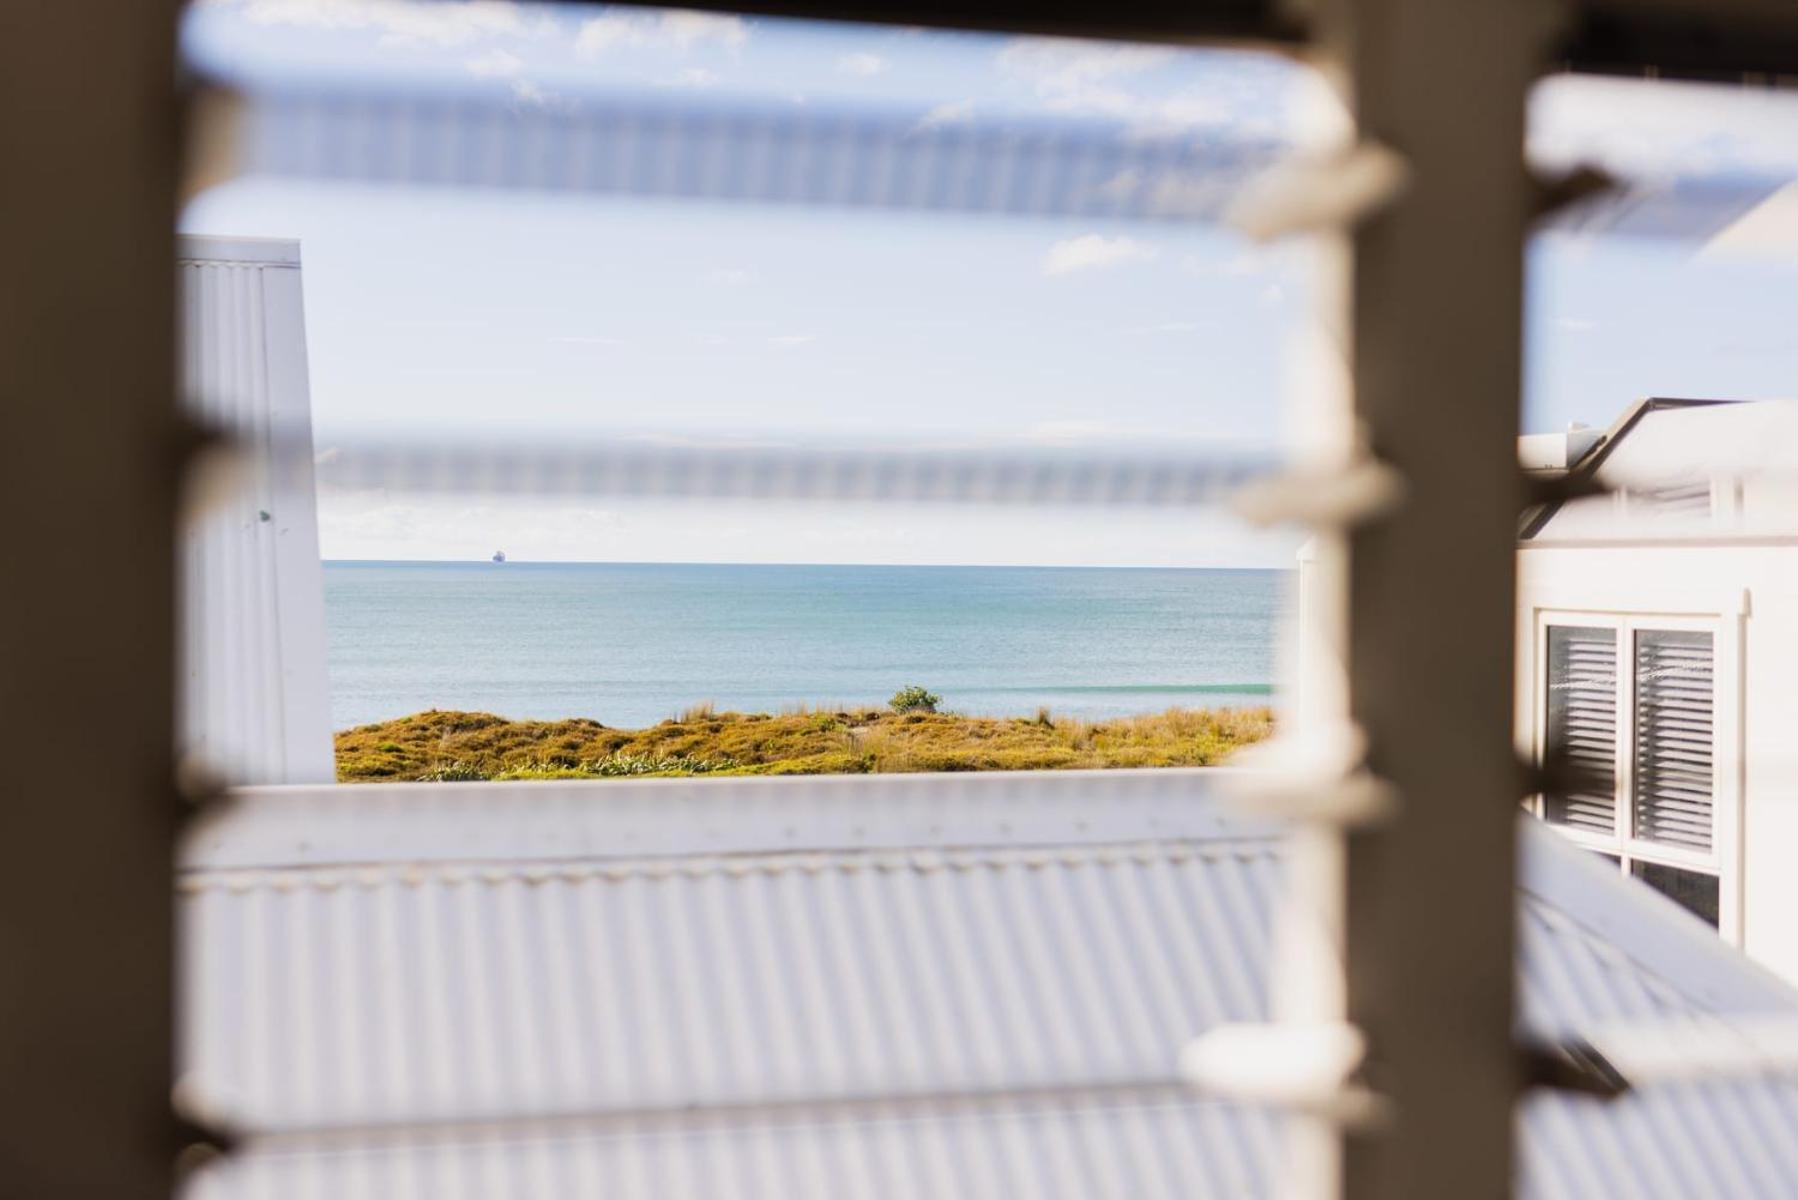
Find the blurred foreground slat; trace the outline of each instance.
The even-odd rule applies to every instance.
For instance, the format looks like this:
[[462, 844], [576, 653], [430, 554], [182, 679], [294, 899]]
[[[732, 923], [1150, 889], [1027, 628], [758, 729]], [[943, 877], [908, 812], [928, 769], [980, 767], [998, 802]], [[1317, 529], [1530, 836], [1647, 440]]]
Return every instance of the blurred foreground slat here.
[[5, 1195], [142, 1200], [167, 1195], [178, 1134], [168, 1108], [173, 954], [168, 880], [176, 810], [172, 780], [173, 493], [176, 470], [172, 308], [177, 134], [173, 3], [103, 0], [85, 5], [9, 5], [0, 44], [0, 326], [0, 435], [6, 448], [0, 498], [8, 517], [6, 586], [0, 589], [0, 746], [8, 765], [0, 838], [6, 857], [0, 883], [0, 1186]]

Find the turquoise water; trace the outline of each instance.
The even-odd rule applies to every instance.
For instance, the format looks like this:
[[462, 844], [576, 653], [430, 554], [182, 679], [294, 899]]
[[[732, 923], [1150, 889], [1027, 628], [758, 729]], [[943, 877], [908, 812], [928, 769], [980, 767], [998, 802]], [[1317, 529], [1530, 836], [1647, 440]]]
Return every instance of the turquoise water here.
[[435, 707], [483, 710], [518, 718], [590, 717], [619, 728], [655, 723], [700, 700], [748, 712], [792, 705], [880, 704], [902, 685], [921, 684], [943, 695], [946, 708], [969, 713], [1024, 716], [1045, 705], [1059, 714], [1099, 718], [1168, 708], [1270, 703], [1277, 627], [1286, 608], [1289, 571], [1222, 570], [736, 565], [332, 562], [325, 565], [333, 721], [338, 729]]

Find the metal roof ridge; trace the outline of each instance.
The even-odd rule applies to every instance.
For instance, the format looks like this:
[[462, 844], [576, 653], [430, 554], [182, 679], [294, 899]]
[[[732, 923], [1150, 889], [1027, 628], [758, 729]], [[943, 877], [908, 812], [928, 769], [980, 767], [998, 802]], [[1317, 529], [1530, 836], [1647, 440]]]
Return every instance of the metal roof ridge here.
[[414, 887], [426, 883], [477, 883], [622, 882], [630, 879], [703, 878], [721, 874], [731, 875], [879, 871], [924, 873], [1019, 867], [1026, 869], [1185, 862], [1196, 857], [1209, 861], [1274, 856], [1277, 844], [1274, 838], [1249, 836], [1237, 839], [1177, 839], [1040, 846], [977, 846], [942, 849], [934, 848], [792, 850], [733, 854], [702, 853], [601, 859], [456, 861], [187, 868], [179, 875], [178, 890], [189, 894], [214, 889], [244, 891], [267, 887], [285, 891], [307, 886], [327, 891], [342, 886], [374, 887], [396, 882]]
[[186, 837], [179, 861], [188, 870], [396, 863], [601, 860], [806, 851], [960, 849], [1271, 837], [1278, 826], [1250, 819], [1221, 798], [1219, 785], [1240, 768], [756, 778], [254, 787], [236, 791]]
[[321, 1124], [286, 1123], [243, 1125], [221, 1117], [218, 1124], [254, 1152], [366, 1151], [381, 1148], [407, 1148], [448, 1138], [463, 1146], [527, 1136], [548, 1137], [678, 1134], [740, 1130], [881, 1125], [940, 1119], [990, 1119], [1088, 1109], [1104, 1111], [1193, 1110], [1240, 1113], [1236, 1102], [1197, 1091], [1170, 1066], [1167, 1075], [1098, 1072], [1086, 1077], [964, 1083], [950, 1088], [906, 1087], [875, 1093], [827, 1090], [693, 1103], [684, 1099], [562, 1109], [517, 1109], [417, 1115], [388, 1120]]

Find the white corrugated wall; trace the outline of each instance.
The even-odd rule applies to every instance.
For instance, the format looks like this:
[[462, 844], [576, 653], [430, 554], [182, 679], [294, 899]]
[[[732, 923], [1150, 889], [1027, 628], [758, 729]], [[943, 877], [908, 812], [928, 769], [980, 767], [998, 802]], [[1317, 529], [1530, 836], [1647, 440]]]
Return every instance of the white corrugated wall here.
[[288, 241], [186, 237], [180, 244], [181, 365], [185, 402], [198, 422], [235, 437], [248, 451], [240, 484], [191, 518], [183, 542], [181, 748], [233, 783], [324, 782], [333, 778], [322, 582], [314, 486], [309, 471], [275, 472], [272, 452], [277, 440], [303, 464], [311, 461], [310, 409], [298, 243]]

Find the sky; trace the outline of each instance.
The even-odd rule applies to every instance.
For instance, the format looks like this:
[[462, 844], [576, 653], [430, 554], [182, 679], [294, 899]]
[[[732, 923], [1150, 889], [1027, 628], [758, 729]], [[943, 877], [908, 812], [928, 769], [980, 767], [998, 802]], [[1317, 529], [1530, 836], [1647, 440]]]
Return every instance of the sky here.
[[[647, 439], [689, 443], [1122, 448], [1219, 457], [1274, 448], [1292, 433], [1295, 348], [1312, 303], [1301, 250], [1254, 245], [1215, 225], [759, 207], [752, 204], [361, 185], [244, 177], [200, 195], [182, 219], [185, 231], [300, 239], [316, 444], [371, 435]], [[1334, 120], [1327, 94], [1307, 69], [1274, 56], [798, 23], [663, 11], [390, 0], [211, 0], [190, 10], [185, 44], [196, 64], [250, 87], [287, 83], [453, 89], [512, 106], [553, 110], [585, 96], [629, 92], [900, 112], [930, 125], [996, 119], [1089, 120], [1127, 137], [1271, 137], [1302, 145]], [[557, 503], [325, 492], [319, 505], [326, 558], [472, 558], [502, 547], [515, 559], [1288, 566], [1297, 537], [1251, 532], [1221, 513], [587, 500]], [[1528, 265], [1526, 429], [1605, 423], [1640, 395], [1798, 395], [1798, 252], [1775, 238], [1737, 254], [1692, 244], [1556, 234], [1537, 238]], [[1798, 174], [1798, 115], [1786, 98], [1561, 78], [1543, 86], [1533, 108], [1532, 146], [1545, 161], [1597, 161], [1636, 172]]]

